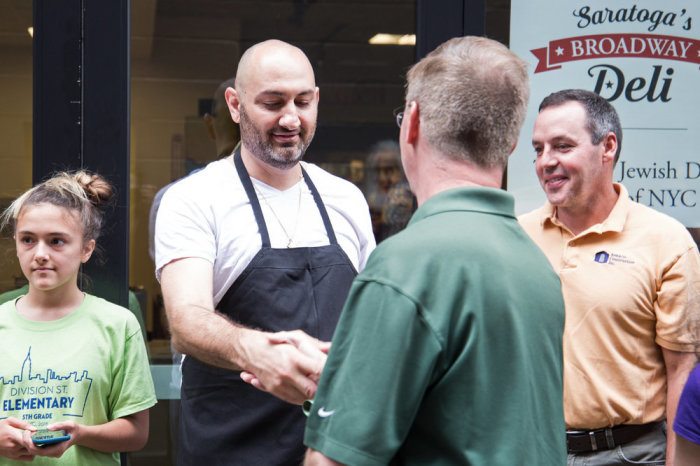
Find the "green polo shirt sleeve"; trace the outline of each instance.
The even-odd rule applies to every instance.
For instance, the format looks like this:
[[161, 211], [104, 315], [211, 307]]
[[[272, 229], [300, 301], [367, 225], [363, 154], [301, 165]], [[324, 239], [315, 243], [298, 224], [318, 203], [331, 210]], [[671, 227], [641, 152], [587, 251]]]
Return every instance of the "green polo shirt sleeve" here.
[[430, 325], [417, 301], [389, 283], [358, 277], [352, 286], [349, 297], [335, 333], [332, 346], [308, 420], [305, 435], [305, 444], [332, 459], [348, 464], [386, 465], [390, 462], [406, 437], [425, 393], [433, 380], [442, 346], [439, 336]]

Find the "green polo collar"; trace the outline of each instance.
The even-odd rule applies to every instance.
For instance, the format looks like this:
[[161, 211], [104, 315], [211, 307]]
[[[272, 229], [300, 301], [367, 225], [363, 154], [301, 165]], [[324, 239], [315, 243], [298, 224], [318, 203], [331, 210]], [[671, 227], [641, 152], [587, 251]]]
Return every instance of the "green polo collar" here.
[[501, 189], [482, 187], [464, 187], [450, 189], [436, 194], [423, 203], [416, 211], [410, 220], [409, 225], [436, 214], [454, 211], [467, 211], [506, 216], [515, 219], [514, 208], [514, 199], [512, 195]]

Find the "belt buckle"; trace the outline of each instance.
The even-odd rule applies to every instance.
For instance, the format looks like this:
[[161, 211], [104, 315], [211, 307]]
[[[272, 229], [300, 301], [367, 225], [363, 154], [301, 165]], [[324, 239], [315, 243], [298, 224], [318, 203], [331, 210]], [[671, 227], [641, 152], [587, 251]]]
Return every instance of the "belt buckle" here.
[[592, 451], [594, 451], [594, 452], [598, 450], [597, 442], [595, 436], [596, 432], [594, 431], [590, 431], [589, 430], [588, 435], [591, 445]]
[[603, 432], [603, 430], [566, 430], [567, 438], [567, 450], [569, 447], [569, 442], [568, 435], [572, 435], [584, 437], [587, 437], [590, 445], [591, 450], [588, 450], [594, 452], [600, 450], [600, 448], [597, 443], [596, 434]]

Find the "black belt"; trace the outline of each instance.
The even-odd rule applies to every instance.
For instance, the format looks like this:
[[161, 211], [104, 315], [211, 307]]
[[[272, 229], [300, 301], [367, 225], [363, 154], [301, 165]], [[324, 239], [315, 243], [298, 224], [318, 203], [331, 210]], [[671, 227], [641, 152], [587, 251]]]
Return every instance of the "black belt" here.
[[567, 449], [569, 453], [579, 453], [613, 449], [617, 446], [628, 443], [655, 429], [662, 421], [638, 425], [621, 425], [613, 427], [588, 431], [567, 431], [566, 435]]

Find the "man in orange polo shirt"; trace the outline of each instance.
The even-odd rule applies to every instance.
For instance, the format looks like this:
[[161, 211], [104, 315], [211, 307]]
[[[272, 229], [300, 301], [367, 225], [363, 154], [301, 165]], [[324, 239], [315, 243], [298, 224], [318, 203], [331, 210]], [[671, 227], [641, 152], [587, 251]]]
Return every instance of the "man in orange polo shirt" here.
[[593, 93], [582, 90], [564, 90], [546, 97], [540, 107], [533, 134], [537, 174], [548, 201], [544, 206], [521, 217], [521, 225], [546, 254], [561, 279], [566, 309], [564, 344], [564, 407], [567, 430], [568, 464], [606, 465], [639, 462], [646, 464], [672, 464], [675, 438], [665, 421], [672, 423], [680, 393], [695, 360], [694, 349], [698, 338], [693, 325], [700, 317], [700, 305], [692, 297], [700, 294], [700, 254], [691, 236], [679, 222], [663, 214], [631, 201], [625, 188], [613, 182], [613, 170], [620, 153], [622, 133], [618, 115], [608, 101]]

